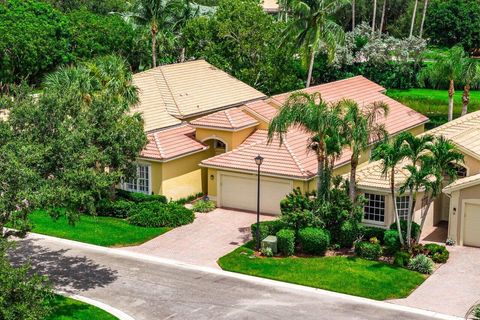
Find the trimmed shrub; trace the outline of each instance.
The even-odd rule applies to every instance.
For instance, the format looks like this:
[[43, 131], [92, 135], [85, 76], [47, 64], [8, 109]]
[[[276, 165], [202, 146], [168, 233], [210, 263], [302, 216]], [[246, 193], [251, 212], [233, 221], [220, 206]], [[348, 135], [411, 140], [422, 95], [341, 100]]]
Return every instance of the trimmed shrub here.
[[384, 242], [386, 254], [393, 255], [399, 250], [400, 250], [401, 245], [398, 231], [394, 230], [386, 230], [384, 233]]
[[[412, 227], [411, 236], [414, 240], [420, 231], [420, 225], [412, 221]], [[401, 220], [400, 224], [403, 238], [404, 240], [406, 239], [407, 227], [407, 221], [405, 220]], [[396, 222], [395, 222], [390, 225], [390, 230], [397, 230], [397, 226]]]
[[119, 189], [116, 192], [118, 197], [130, 201], [137, 203], [148, 202], [156, 202], [167, 203], [167, 199], [165, 196], [161, 195], [148, 195], [143, 193], [135, 192], [131, 192]]
[[338, 238], [338, 242], [341, 247], [346, 248], [350, 248], [352, 247], [355, 240], [359, 237], [360, 231], [358, 223], [356, 221], [349, 220], [345, 221], [344, 221], [340, 227], [340, 230]]
[[299, 241], [303, 252], [311, 254], [324, 255], [330, 243], [330, 236], [328, 231], [318, 228], [314, 228], [311, 227], [300, 230], [299, 235]]
[[109, 199], [105, 198], [103, 199], [101, 199], [96, 202], [95, 207], [97, 215], [104, 216], [112, 216], [114, 202]]
[[449, 252], [445, 246], [431, 243], [424, 246], [424, 249], [427, 253], [429, 257], [431, 257], [434, 262], [439, 263], [445, 263], [448, 261], [449, 257]]
[[411, 254], [409, 252], [405, 251], [397, 251], [394, 256], [394, 260], [393, 264], [400, 267], [407, 267], [411, 258]]
[[378, 239], [382, 245], [383, 244], [384, 238], [383, 240], [385, 229], [377, 227], [369, 227], [363, 226], [360, 230], [360, 234], [364, 240], [368, 241], [370, 239], [374, 237]]
[[174, 201], [178, 203], [183, 205], [201, 197], [204, 195], [201, 191], [200, 193], [194, 194], [187, 197], [181, 198]]
[[378, 243], [373, 243], [365, 241], [360, 241], [355, 244], [355, 248], [354, 250], [356, 255], [363, 258], [370, 260], [377, 260], [382, 254], [382, 248], [380, 244]]
[[[286, 228], [286, 225], [280, 220], [273, 220], [271, 221], [264, 221], [260, 222], [260, 241], [266, 238], [267, 236], [272, 235], [276, 235], [276, 233], [282, 229]], [[255, 243], [256, 243], [256, 236], [257, 224], [255, 223], [251, 225], [251, 231], [252, 237]]]
[[144, 202], [146, 203], [137, 204], [130, 210], [128, 220], [130, 224], [146, 227], [176, 227], [187, 224], [192, 223], [195, 217], [193, 212], [185, 207], [174, 202], [171, 202], [167, 204], [159, 202]]
[[273, 256], [273, 252], [271, 248], [269, 247], [265, 247], [267, 248], [262, 248], [261, 251], [262, 255], [266, 256], [267, 257], [271, 257]]
[[216, 206], [214, 202], [210, 200], [199, 200], [194, 203], [192, 208], [194, 212], [200, 212], [204, 213], [209, 212], [215, 209], [216, 207]]
[[99, 216], [106, 216], [111, 217], [122, 218], [122, 219], [127, 217], [132, 207], [135, 206], [135, 203], [129, 201], [123, 200], [112, 201], [108, 199], [102, 199], [96, 203], [96, 211]]
[[408, 268], [411, 270], [419, 272], [423, 274], [430, 274], [433, 272], [434, 264], [432, 260], [424, 254], [420, 254], [416, 256], [412, 258], [411, 258], [408, 264]]
[[287, 229], [283, 229], [276, 233], [278, 251], [284, 256], [290, 256], [294, 254], [295, 244], [295, 232], [292, 230]]

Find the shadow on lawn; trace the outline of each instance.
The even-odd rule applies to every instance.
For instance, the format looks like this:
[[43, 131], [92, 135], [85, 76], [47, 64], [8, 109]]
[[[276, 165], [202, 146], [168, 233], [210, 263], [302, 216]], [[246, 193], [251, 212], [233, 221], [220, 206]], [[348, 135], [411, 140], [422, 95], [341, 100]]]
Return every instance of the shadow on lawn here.
[[53, 250], [37, 244], [35, 239], [26, 239], [21, 241], [16, 242], [16, 247], [9, 254], [11, 262], [16, 265], [27, 263], [31, 264], [31, 271], [39, 274], [48, 276], [55, 288], [71, 293], [93, 289], [99, 287], [104, 287], [117, 279], [117, 271], [105, 266], [99, 264], [83, 256], [73, 256], [67, 255], [68, 249]]

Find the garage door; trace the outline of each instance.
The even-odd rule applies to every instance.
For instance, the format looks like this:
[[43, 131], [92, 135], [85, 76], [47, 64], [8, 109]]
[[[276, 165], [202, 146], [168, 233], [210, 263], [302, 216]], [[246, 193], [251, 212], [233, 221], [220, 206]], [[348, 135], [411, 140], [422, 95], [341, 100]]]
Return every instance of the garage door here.
[[465, 203], [464, 241], [464, 245], [480, 247], [480, 204]]
[[[243, 175], [236, 175], [220, 174], [220, 205], [223, 207], [232, 208], [250, 211], [256, 211], [257, 201], [257, 179], [255, 176]], [[260, 207], [261, 213], [276, 214], [280, 214], [280, 202], [286, 195], [292, 191], [292, 183], [281, 179], [261, 178]]]

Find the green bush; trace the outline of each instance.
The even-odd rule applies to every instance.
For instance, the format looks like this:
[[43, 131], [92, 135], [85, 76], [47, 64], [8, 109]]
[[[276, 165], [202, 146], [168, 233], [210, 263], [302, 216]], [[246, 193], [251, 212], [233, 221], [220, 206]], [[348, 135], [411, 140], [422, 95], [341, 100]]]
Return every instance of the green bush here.
[[300, 230], [299, 235], [299, 241], [303, 252], [311, 254], [321, 255], [325, 254], [326, 250], [330, 243], [330, 236], [328, 231], [318, 228], [314, 228], [311, 227]]
[[448, 261], [449, 257], [449, 252], [445, 246], [431, 243], [425, 245], [424, 248], [426, 251], [428, 255], [434, 262], [439, 263], [444, 263]]
[[143, 202], [132, 207], [127, 218], [130, 224], [146, 227], [176, 227], [187, 224], [192, 223], [195, 217], [193, 212], [185, 207], [174, 202], [167, 203], [167, 204], [159, 202]]
[[419, 272], [423, 274], [430, 274], [433, 272], [434, 264], [433, 262], [430, 258], [423, 254], [419, 254], [411, 259], [410, 260], [408, 264], [408, 268], [411, 270]]
[[398, 231], [394, 230], [386, 230], [384, 233], [384, 240], [385, 250], [387, 254], [393, 255], [400, 249], [401, 245]]
[[382, 245], [384, 241], [384, 235], [385, 229], [377, 227], [374, 227], [362, 226], [360, 230], [360, 234], [365, 241], [367, 241], [372, 238], [374, 237], [378, 239]]
[[198, 200], [193, 204], [193, 208], [192, 208], [194, 212], [200, 212], [204, 213], [209, 212], [215, 209], [216, 207], [215, 203], [213, 201], [209, 200]]
[[174, 201], [178, 203], [183, 205], [201, 197], [204, 195], [201, 191], [200, 193], [194, 194], [187, 197], [181, 198]]
[[135, 203], [126, 200], [120, 199], [116, 201], [112, 201], [108, 199], [103, 199], [98, 201], [96, 207], [97, 214], [100, 216], [107, 216], [111, 217], [122, 218], [122, 219], [127, 217], [132, 207], [136, 205]]
[[397, 251], [394, 256], [394, 265], [401, 267], [407, 267], [411, 258], [411, 254], [407, 251]]
[[480, 320], [480, 304], [473, 307], [473, 309], [471, 313], [471, 314], [473, 318], [471, 319], [476, 320]]
[[356, 221], [348, 220], [342, 223], [340, 227], [340, 230], [338, 238], [338, 242], [341, 247], [346, 248], [351, 248], [353, 245], [354, 241], [356, 241], [359, 236], [360, 232], [360, 229], [358, 224]]
[[363, 258], [370, 260], [377, 260], [382, 254], [382, 248], [380, 244], [378, 243], [373, 243], [366, 241], [360, 241], [355, 244], [355, 248], [354, 250], [356, 255]]
[[[287, 227], [281, 220], [273, 220], [271, 221], [264, 221], [260, 222], [260, 240], [262, 240], [268, 236], [270, 235], [274, 235], [279, 231]], [[251, 233], [255, 244], [256, 242], [256, 236], [257, 224], [255, 223], [251, 225]]]
[[277, 241], [277, 247], [279, 252], [284, 256], [290, 256], [294, 254], [295, 244], [295, 232], [292, 230], [287, 229], [283, 229], [276, 233]]
[[271, 257], [273, 256], [273, 252], [271, 248], [269, 247], [264, 247], [266, 248], [262, 248], [261, 251], [262, 255], [266, 256], [267, 257]]
[[[411, 236], [414, 240], [420, 231], [420, 226], [416, 223], [412, 221]], [[400, 224], [401, 226], [402, 235], [404, 240], [406, 239], [407, 227], [407, 221], [405, 220], [401, 220]], [[392, 230], [396, 230], [398, 231], [396, 222], [390, 225], [390, 229]]]
[[131, 192], [119, 189], [116, 192], [118, 197], [123, 199], [137, 203], [148, 202], [156, 202], [167, 203], [167, 199], [165, 196], [161, 195], [148, 195], [143, 193], [135, 192]]
[[281, 199], [280, 206], [282, 215], [297, 211], [312, 210], [314, 205], [314, 201], [310, 199], [308, 194], [302, 194], [299, 188], [296, 188], [282, 200]]

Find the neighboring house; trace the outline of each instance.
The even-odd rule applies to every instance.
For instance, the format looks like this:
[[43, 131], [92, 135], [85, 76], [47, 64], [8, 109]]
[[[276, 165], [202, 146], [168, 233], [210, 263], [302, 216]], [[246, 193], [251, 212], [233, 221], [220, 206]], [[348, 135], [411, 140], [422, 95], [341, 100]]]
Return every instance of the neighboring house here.
[[267, 13], [274, 14], [278, 13], [280, 11], [280, 7], [277, 0], [263, 0], [262, 2], [262, 6], [263, 10]]
[[[202, 136], [207, 129], [210, 135], [221, 137], [224, 141], [233, 140], [233, 150], [216, 156], [202, 161], [200, 166], [208, 169], [208, 195], [220, 206], [254, 211], [256, 207], [256, 181], [257, 167], [253, 158], [259, 154], [265, 158], [261, 168], [262, 173], [260, 206], [263, 213], [280, 214], [280, 201], [295, 188], [299, 188], [304, 192], [314, 190], [316, 186], [317, 166], [317, 156], [307, 148], [309, 136], [300, 130], [294, 128], [288, 132], [281, 147], [277, 138], [267, 145], [267, 125], [292, 93], [285, 93], [270, 98], [249, 103], [238, 109], [244, 116], [238, 116], [240, 124], [247, 123], [249, 127], [225, 128], [230, 125], [220, 113], [209, 115], [192, 121], [191, 125], [198, 128], [202, 127]], [[329, 102], [335, 102], [345, 98], [354, 100], [360, 105], [367, 105], [376, 101], [383, 101], [390, 106], [390, 114], [381, 120], [391, 136], [407, 130], [417, 135], [424, 131], [424, 125], [428, 118], [386, 96], [382, 87], [361, 76], [316, 86], [303, 90], [308, 93], [320, 92], [323, 99]], [[340, 175], [350, 171], [350, 149], [345, 149], [340, 159], [336, 160], [334, 173]], [[369, 158], [370, 150], [365, 150], [360, 159], [361, 164], [365, 164]], [[237, 143], [249, 135], [241, 144]], [[255, 119], [259, 124], [254, 124]]]
[[265, 98], [264, 94], [202, 60], [186, 62], [158, 67], [133, 75], [133, 83], [139, 88], [139, 103], [132, 111], [141, 113], [144, 120], [144, 127], [149, 141], [147, 146], [141, 153], [138, 160], [137, 179], [123, 182], [122, 187], [127, 190], [146, 193], [163, 194], [170, 198], [176, 199], [201, 192], [206, 192], [206, 170], [199, 167], [199, 162], [214, 155], [208, 137], [200, 140], [195, 138], [195, 129], [189, 125], [188, 121], [212, 112], [224, 109], [231, 108], [256, 100]]
[[[480, 110], [462, 117], [429, 131], [429, 134], [446, 137], [452, 141], [464, 155], [464, 163], [458, 166], [457, 172], [459, 179], [445, 187], [442, 195], [438, 197], [430, 209], [426, 219], [425, 228], [432, 227], [443, 221], [448, 223], [448, 237], [461, 245], [480, 246], [480, 114]], [[381, 175], [381, 161], [376, 161], [359, 170], [358, 174], [357, 185], [359, 189], [367, 198], [368, 202], [365, 208], [364, 222], [370, 224], [386, 227], [395, 221], [388, 177]], [[398, 195], [397, 200], [400, 216], [406, 217], [408, 206], [408, 195]], [[404, 182], [408, 174], [404, 168], [404, 164], [400, 164], [396, 171], [396, 183], [397, 191]], [[419, 193], [415, 216], [415, 220], [419, 223], [423, 194]]]

